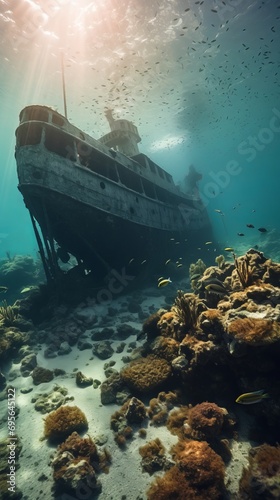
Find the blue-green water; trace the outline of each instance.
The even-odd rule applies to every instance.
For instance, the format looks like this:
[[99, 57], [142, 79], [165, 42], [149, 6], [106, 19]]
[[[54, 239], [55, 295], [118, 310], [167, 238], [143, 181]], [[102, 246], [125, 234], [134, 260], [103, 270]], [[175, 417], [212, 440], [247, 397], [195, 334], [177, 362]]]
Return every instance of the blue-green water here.
[[[1, 94], [1, 112], [0, 255], [29, 253], [36, 254], [37, 248], [28, 214], [17, 188], [17, 177], [14, 157], [15, 135], [20, 110], [29, 103], [51, 105], [63, 113], [60, 54], [64, 53], [68, 114], [70, 121], [97, 139], [109, 130], [103, 111], [110, 106], [117, 119], [123, 117], [134, 121], [142, 138], [140, 149], [171, 173], [176, 183], [181, 182], [191, 163], [203, 174], [200, 189], [214, 228], [215, 238], [221, 245], [234, 247], [239, 254], [253, 245], [274, 255], [278, 252], [279, 218], [280, 97], [279, 76], [280, 1], [272, 0], [184, 1], [110, 0], [80, 1], [49, 0], [45, 1], [13, 0], [0, 2], [1, 56], [0, 90]], [[260, 234], [258, 227], [265, 227], [269, 232]], [[245, 224], [253, 224], [255, 228], [248, 228]]]

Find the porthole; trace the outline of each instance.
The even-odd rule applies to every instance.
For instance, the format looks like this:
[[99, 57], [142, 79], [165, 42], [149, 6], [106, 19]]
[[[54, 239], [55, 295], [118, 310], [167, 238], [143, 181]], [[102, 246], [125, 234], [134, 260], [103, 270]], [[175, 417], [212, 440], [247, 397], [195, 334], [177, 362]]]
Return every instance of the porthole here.
[[101, 189], [105, 189], [105, 184], [102, 180], [100, 183], [100, 185]]

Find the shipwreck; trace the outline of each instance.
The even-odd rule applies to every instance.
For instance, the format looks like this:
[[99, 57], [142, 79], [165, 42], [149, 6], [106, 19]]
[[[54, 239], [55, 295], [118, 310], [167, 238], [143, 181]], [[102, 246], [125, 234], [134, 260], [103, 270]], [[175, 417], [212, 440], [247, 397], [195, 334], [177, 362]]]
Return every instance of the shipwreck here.
[[115, 270], [120, 271], [127, 265], [140, 266], [147, 262], [156, 264], [188, 254], [193, 244], [197, 246], [211, 236], [211, 228], [206, 209], [196, 189], [184, 194], [175, 184], [171, 175], [138, 149], [140, 138], [137, 128], [132, 122], [124, 119], [114, 119], [110, 109], [106, 114], [111, 131], [97, 140], [70, 123], [67, 118], [50, 107], [39, 105], [30, 105], [21, 110], [19, 126], [16, 131], [16, 147], [15, 154], [19, 182], [18, 186], [30, 215], [47, 279], [52, 281], [67, 268], [66, 263], [75, 259], [75, 265], [99, 278]]

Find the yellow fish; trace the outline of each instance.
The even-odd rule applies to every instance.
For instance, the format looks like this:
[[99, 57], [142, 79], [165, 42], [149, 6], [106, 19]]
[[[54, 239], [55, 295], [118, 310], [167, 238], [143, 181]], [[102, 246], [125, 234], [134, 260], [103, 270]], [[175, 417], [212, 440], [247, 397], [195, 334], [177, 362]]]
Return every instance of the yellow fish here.
[[239, 396], [235, 401], [237, 403], [246, 405], [258, 403], [262, 401], [264, 399], [269, 398], [269, 395], [263, 390], [258, 390], [260, 391], [248, 392], [250, 393], [245, 393]]
[[226, 247], [225, 246], [224, 251], [228, 252], [232, 252], [235, 250], [231, 247]]
[[164, 287], [173, 281], [170, 280], [170, 278], [167, 279], [162, 279], [160, 282], [159, 280], [158, 287]]

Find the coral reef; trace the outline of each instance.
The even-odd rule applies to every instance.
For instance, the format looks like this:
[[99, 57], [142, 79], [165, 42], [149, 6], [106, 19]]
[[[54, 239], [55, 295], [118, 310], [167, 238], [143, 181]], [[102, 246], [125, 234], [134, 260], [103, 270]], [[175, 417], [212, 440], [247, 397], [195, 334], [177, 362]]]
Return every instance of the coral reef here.
[[88, 423], [85, 414], [76, 406], [66, 406], [61, 406], [56, 410], [52, 412], [45, 418], [44, 425], [44, 436], [48, 439], [53, 442], [60, 442], [68, 436], [74, 431], [79, 432], [85, 431], [88, 427]]
[[119, 410], [112, 414], [110, 424], [111, 428], [114, 432], [114, 438], [116, 442], [120, 447], [125, 447], [127, 439], [131, 439], [133, 435], [133, 430], [129, 424], [141, 424], [146, 418], [146, 408], [143, 402], [134, 397], [129, 400], [125, 402]]
[[2, 306], [0, 306], [0, 319], [2, 323], [6, 326], [12, 326], [15, 322], [18, 317], [18, 310], [17, 306], [13, 306], [9, 305], [8, 304], [6, 300], [2, 301]]
[[150, 348], [153, 354], [158, 357], [163, 358], [169, 362], [173, 359], [179, 355], [179, 342], [172, 338], [165, 337], [159, 336], [160, 337], [156, 337], [156, 338], [150, 346]]
[[44, 277], [42, 265], [40, 260], [35, 260], [32, 256], [26, 255], [17, 255], [13, 256], [7, 255], [7, 259], [0, 260], [0, 283], [8, 288], [6, 295], [9, 302], [15, 301], [20, 295], [22, 288], [30, 287], [38, 284], [38, 280], [44, 281]]
[[179, 290], [173, 306], [172, 305], [171, 311], [174, 311], [179, 320], [180, 323], [184, 325], [185, 334], [195, 329], [197, 325], [198, 318], [201, 312], [205, 310], [206, 308], [205, 304], [193, 293], [184, 293], [183, 291]]
[[16, 357], [18, 353], [19, 348], [27, 342], [29, 338], [29, 334], [25, 332], [25, 333], [20, 332], [17, 327], [7, 327], [2, 325], [0, 320], [0, 360], [6, 359], [6, 362], [10, 358], [12, 359]]
[[160, 334], [160, 331], [158, 327], [158, 323], [162, 315], [166, 312], [168, 312], [164, 309], [159, 309], [158, 311], [147, 318], [144, 322], [142, 328], [142, 332], [147, 336], [147, 340], [149, 340], [153, 339]]
[[167, 420], [170, 410], [173, 409], [175, 404], [178, 403], [178, 395], [173, 392], [164, 393], [166, 392], [160, 392], [157, 397], [150, 400], [148, 411], [148, 415], [151, 421], [151, 425], [159, 426], [165, 424]]
[[101, 490], [101, 484], [96, 475], [102, 471], [107, 471], [111, 461], [110, 453], [105, 449], [102, 454], [98, 453], [97, 447], [91, 438], [82, 438], [74, 431], [57, 449], [56, 455], [52, 461], [54, 484], [55, 482], [55, 494], [67, 493], [71, 495], [76, 495], [77, 491], [86, 491], [91, 498], [96, 496]]
[[188, 498], [196, 500], [204, 500], [209, 499], [218, 500], [222, 500], [225, 494], [224, 475], [224, 465], [222, 460], [210, 447], [206, 442], [190, 441], [180, 441], [174, 449], [174, 455], [175, 465], [166, 472], [164, 476], [157, 478], [148, 491], [146, 496], [150, 500], [166, 500], [170, 498], [174, 498], [182, 500]]
[[152, 475], [155, 471], [164, 469], [166, 466], [165, 448], [159, 438], [155, 438], [157, 439], [150, 441], [143, 446], [139, 448], [139, 452], [142, 458], [141, 463], [142, 469]]
[[188, 423], [191, 429], [191, 434], [194, 439], [210, 441], [220, 434], [224, 421], [226, 411], [214, 403], [206, 402], [197, 405], [190, 409], [188, 419]]
[[255, 500], [260, 499], [280, 499], [280, 445], [276, 446], [271, 446], [267, 444], [251, 449], [249, 453], [249, 466], [243, 469], [242, 476], [240, 480], [239, 497], [242, 500], [250, 498]]
[[261, 346], [274, 343], [280, 341], [280, 325], [278, 321], [256, 317], [244, 317], [238, 318], [230, 322], [227, 329], [228, 334], [232, 336], [236, 340], [239, 342], [243, 342], [249, 345], [257, 346]]
[[171, 365], [165, 360], [149, 354], [146, 358], [140, 358], [130, 363], [121, 370], [120, 375], [124, 383], [128, 385], [129, 388], [137, 393], [148, 393], [158, 389], [170, 379], [171, 375]]

